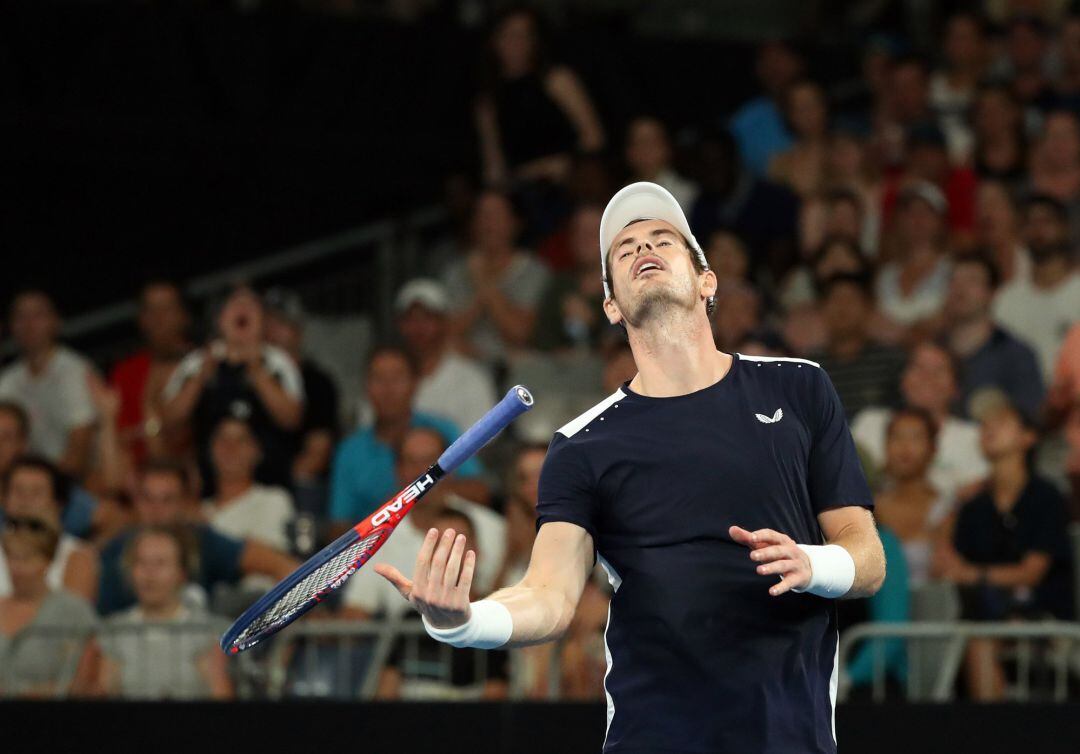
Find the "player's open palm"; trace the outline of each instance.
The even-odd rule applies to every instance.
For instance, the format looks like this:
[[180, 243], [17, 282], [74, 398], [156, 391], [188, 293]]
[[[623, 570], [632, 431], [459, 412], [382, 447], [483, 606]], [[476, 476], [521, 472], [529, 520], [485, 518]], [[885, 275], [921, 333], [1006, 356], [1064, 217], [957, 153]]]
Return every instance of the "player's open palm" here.
[[729, 533], [733, 540], [750, 548], [749, 557], [758, 564], [756, 571], [762, 575], [778, 575], [782, 581], [769, 589], [770, 595], [777, 596], [793, 589], [802, 589], [810, 584], [812, 573], [810, 558], [789, 536], [770, 529], [760, 529], [752, 532], [737, 526], [730, 526]]
[[433, 528], [428, 531], [418, 555], [412, 580], [407, 579], [398, 569], [386, 564], [375, 564], [375, 571], [388, 580], [426, 619], [431, 626], [442, 629], [454, 628], [466, 623], [470, 616], [470, 594], [476, 559], [475, 551], [466, 550], [466, 537], [449, 528], [440, 536], [438, 530]]

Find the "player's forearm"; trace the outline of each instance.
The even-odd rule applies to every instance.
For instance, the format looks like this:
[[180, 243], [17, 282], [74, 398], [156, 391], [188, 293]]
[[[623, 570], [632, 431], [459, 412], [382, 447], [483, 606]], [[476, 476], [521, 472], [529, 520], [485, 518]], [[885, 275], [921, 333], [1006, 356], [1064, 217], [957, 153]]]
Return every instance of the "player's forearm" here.
[[487, 598], [504, 605], [509, 611], [513, 620], [513, 630], [510, 641], [504, 646], [508, 648], [528, 646], [555, 640], [561, 637], [569, 626], [575, 611], [575, 604], [557, 591], [549, 588], [529, 586], [523, 583], [500, 590]]
[[880, 540], [875, 531], [867, 531], [850, 527], [829, 540], [829, 544], [840, 545], [847, 550], [855, 564], [855, 577], [850, 590], [844, 595], [844, 599], [862, 598], [871, 596], [879, 590], [884, 582], [886, 567], [884, 552]]

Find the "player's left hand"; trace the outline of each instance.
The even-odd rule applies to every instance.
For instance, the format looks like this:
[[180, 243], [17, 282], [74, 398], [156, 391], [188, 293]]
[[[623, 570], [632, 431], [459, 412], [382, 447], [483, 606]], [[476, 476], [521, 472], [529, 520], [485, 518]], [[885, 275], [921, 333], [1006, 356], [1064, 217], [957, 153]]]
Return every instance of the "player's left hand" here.
[[770, 595], [777, 596], [797, 587], [806, 587], [810, 583], [812, 572], [810, 559], [789, 536], [770, 529], [760, 529], [752, 532], [737, 526], [730, 526], [729, 533], [733, 540], [750, 548], [749, 557], [758, 564], [757, 573], [764, 575], [775, 574], [781, 578], [780, 582], [769, 589]]

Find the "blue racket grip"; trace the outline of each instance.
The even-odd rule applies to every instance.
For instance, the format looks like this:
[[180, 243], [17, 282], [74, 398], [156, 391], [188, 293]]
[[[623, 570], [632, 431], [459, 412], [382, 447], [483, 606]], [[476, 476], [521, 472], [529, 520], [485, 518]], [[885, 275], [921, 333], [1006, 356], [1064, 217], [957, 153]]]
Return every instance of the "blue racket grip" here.
[[520, 384], [509, 390], [505, 397], [444, 451], [438, 460], [438, 465], [445, 473], [449, 474], [486, 444], [515, 419], [532, 407], [534, 400], [528, 389]]

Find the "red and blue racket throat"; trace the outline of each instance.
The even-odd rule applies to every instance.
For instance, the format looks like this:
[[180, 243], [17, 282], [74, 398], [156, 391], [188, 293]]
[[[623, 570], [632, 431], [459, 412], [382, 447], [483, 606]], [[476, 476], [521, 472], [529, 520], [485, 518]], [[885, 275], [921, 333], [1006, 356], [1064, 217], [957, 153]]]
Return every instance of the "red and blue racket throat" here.
[[475, 453], [520, 415], [533, 406], [533, 396], [521, 385], [510, 389], [503, 399], [447, 448], [433, 466], [361, 522], [317, 553], [257, 601], [237, 619], [221, 638], [220, 645], [227, 654], [235, 654], [250, 648], [288, 625], [324, 600], [374, 555], [418, 500], [442, 479]]

